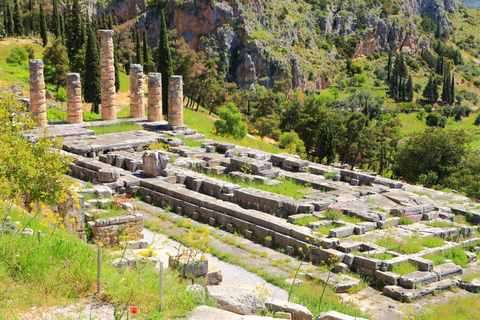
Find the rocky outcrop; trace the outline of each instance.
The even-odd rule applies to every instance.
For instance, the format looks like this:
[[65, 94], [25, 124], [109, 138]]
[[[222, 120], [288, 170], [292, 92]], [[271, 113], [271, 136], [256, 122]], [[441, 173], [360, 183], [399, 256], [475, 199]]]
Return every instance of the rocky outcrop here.
[[[382, 8], [376, 7], [366, 9], [355, 5], [355, 2], [350, 0], [327, 6], [326, 10], [311, 10], [306, 3], [302, 10], [293, 9], [303, 3], [293, 0], [262, 2], [258, 0], [245, 1], [235, 0], [186, 0], [181, 2], [169, 1], [166, 6], [165, 13], [168, 29], [175, 29], [177, 36], [182, 36], [192, 49], [205, 52], [209, 58], [217, 58], [227, 80], [236, 83], [239, 88], [248, 89], [254, 84], [258, 83], [268, 88], [272, 87], [276, 81], [291, 80], [291, 86], [303, 90], [310, 88], [320, 90], [328, 86], [327, 78], [335, 71], [338, 56], [335, 49], [320, 50], [325, 34], [333, 38], [341, 34], [346, 38], [356, 36], [359, 41], [353, 58], [361, 58], [374, 52], [403, 51], [409, 54], [419, 54], [423, 48], [428, 47], [428, 40], [419, 37], [413, 17], [426, 14], [435, 22], [445, 28], [452, 28], [446, 13], [456, 11], [460, 5], [453, 0], [406, 0], [402, 2], [400, 15], [385, 17], [380, 13]], [[123, 20], [131, 19], [143, 12], [138, 18], [138, 24], [141, 34], [146, 28], [148, 41], [151, 47], [157, 46], [161, 26], [157, 8], [146, 11], [146, 0], [125, 0], [111, 4], [109, 10]], [[288, 12], [285, 17], [281, 17], [282, 5]]]

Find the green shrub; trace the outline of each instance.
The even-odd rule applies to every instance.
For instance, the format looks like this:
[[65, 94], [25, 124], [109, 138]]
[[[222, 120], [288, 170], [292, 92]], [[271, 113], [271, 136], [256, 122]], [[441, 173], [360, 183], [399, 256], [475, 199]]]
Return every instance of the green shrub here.
[[301, 218], [300, 218], [293, 222], [293, 224], [300, 226], [302, 226], [307, 227], [310, 222], [314, 222], [319, 221], [319, 220], [320, 219], [315, 216], [306, 216]]
[[440, 238], [436, 237], [427, 237], [421, 239], [420, 242], [421, 245], [428, 248], [433, 248], [437, 247], [442, 246], [445, 244], [445, 241]]
[[7, 63], [12, 64], [17, 64], [22, 65], [27, 60], [28, 56], [28, 52], [23, 47], [19, 46], [17, 46], [12, 49], [7, 57], [5, 58]]
[[470, 260], [466, 254], [462, 247], [458, 246], [457, 247], [451, 248], [445, 251], [445, 256], [446, 258], [451, 260], [457, 265], [464, 267], [466, 267], [466, 264], [470, 262]]
[[328, 207], [326, 211], [322, 214], [329, 220], [338, 220], [342, 218], [343, 218], [343, 211], [341, 207], [337, 206], [331, 206], [333, 207]]
[[406, 262], [398, 264], [393, 266], [392, 271], [392, 272], [401, 275], [405, 275], [414, 272], [418, 270], [418, 266], [414, 263], [409, 261], [410, 262]]
[[326, 172], [324, 175], [325, 178], [331, 180], [335, 179], [333, 178], [340, 172], [334, 171], [332, 172]]
[[66, 89], [64, 87], [60, 87], [58, 91], [54, 95], [55, 100], [57, 101], [66, 102], [67, 100], [67, 96]]

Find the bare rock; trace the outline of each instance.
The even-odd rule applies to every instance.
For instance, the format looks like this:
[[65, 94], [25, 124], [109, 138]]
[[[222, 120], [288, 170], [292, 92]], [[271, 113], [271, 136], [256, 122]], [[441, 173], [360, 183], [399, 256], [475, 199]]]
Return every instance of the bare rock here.
[[367, 320], [364, 318], [353, 317], [348, 315], [347, 315], [334, 311], [330, 311], [323, 313], [319, 314], [316, 318], [316, 320]]
[[108, 182], [113, 182], [117, 181], [120, 177], [120, 172], [114, 169], [107, 168], [103, 168], [98, 171], [97, 177], [98, 181], [103, 183]]
[[304, 306], [289, 302], [276, 299], [266, 301], [265, 305], [272, 310], [286, 312], [291, 314], [293, 320], [312, 320], [313, 316], [311, 312]]
[[206, 286], [219, 285], [222, 281], [223, 279], [221, 271], [219, 268], [212, 266], [211, 265], [208, 269], [208, 272], [206, 276], [205, 277], [205, 284]]
[[[246, 288], [217, 286], [208, 286], [207, 288], [210, 299], [214, 300], [221, 309], [243, 315], [248, 315], [255, 314], [259, 310], [263, 309], [265, 306], [261, 299], [257, 295], [253, 293], [253, 291]], [[214, 316], [209, 319], [215, 318]]]

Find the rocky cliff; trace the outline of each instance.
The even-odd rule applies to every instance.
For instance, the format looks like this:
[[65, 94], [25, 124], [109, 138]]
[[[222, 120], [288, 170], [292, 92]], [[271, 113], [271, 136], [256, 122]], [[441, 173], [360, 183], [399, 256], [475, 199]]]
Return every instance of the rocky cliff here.
[[[325, 44], [340, 35], [347, 39], [355, 37], [356, 45], [352, 58], [359, 58], [375, 52], [404, 51], [410, 54], [419, 54], [423, 48], [429, 48], [429, 39], [418, 30], [419, 17], [425, 14], [445, 29], [452, 28], [446, 12], [453, 12], [459, 8], [459, 4], [453, 0], [401, 0], [401, 10], [387, 17], [379, 6], [369, 8], [361, 1], [346, 0], [329, 5], [322, 10], [302, 1], [284, 0], [185, 0], [168, 2], [165, 10], [168, 28], [176, 30], [178, 36], [182, 36], [192, 49], [205, 51], [209, 57], [218, 57], [223, 64], [223, 72], [228, 80], [237, 83], [239, 87], [247, 89], [256, 82], [270, 88], [277, 81], [291, 79], [292, 86], [304, 90], [311, 87], [318, 90], [327, 87], [329, 75], [337, 71], [343, 62], [339, 57], [336, 48]], [[155, 45], [158, 41], [160, 22], [157, 9], [147, 10], [146, 0], [125, 0], [111, 5], [108, 10], [124, 21], [138, 17], [140, 30], [147, 28], [148, 43]]]

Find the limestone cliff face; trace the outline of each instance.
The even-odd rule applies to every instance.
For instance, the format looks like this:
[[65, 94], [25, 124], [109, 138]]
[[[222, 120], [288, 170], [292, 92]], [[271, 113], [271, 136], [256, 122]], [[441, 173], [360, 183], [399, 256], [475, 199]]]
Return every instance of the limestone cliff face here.
[[[182, 36], [192, 49], [205, 51], [210, 58], [219, 58], [227, 80], [236, 82], [240, 88], [249, 89], [255, 82], [270, 88], [277, 81], [290, 80], [293, 87], [304, 90], [310, 87], [319, 90], [327, 87], [329, 75], [338, 71], [339, 57], [334, 49], [322, 48], [326, 33], [333, 37], [342, 34], [345, 38], [356, 36], [359, 40], [353, 58], [360, 58], [372, 53], [392, 50], [405, 52], [409, 54], [419, 54], [423, 48], [428, 47], [428, 40], [419, 36], [413, 17], [426, 13], [432, 20], [445, 28], [452, 28], [446, 13], [457, 10], [459, 6], [454, 0], [402, 0], [401, 14], [386, 18], [380, 14], [380, 7], [367, 10], [357, 7], [354, 0], [345, 0], [338, 6], [330, 5], [323, 11], [315, 11], [301, 0], [184, 0], [180, 1], [169, 1], [165, 10], [168, 29], [176, 29], [177, 36]], [[137, 16], [141, 32], [146, 28], [149, 43], [152, 47], [157, 44], [160, 30], [160, 20], [156, 9], [146, 11], [146, 0], [124, 0], [111, 5], [109, 10], [125, 21]]]

